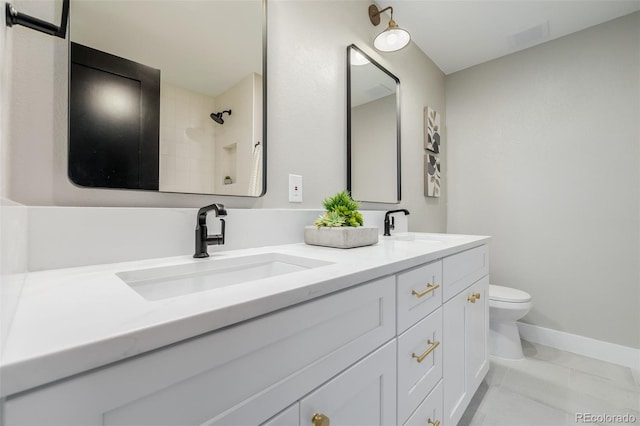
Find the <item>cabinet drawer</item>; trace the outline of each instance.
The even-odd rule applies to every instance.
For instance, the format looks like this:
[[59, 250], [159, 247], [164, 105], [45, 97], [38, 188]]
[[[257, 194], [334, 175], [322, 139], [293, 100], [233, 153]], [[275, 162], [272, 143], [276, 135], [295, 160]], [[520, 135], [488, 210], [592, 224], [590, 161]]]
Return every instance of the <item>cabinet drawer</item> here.
[[395, 294], [393, 277], [388, 277], [301, 304], [153, 352], [7, 399], [4, 413], [6, 424], [39, 425], [142, 425], [259, 424], [270, 418], [324, 381], [334, 376], [394, 336]]
[[487, 246], [483, 245], [448, 257], [443, 260], [443, 301], [448, 300], [484, 276], [488, 274], [489, 270], [489, 256]]
[[442, 416], [443, 392], [443, 381], [440, 381], [438, 384], [422, 403], [404, 425], [405, 426], [433, 426], [439, 422], [444, 424]]
[[402, 424], [416, 408], [442, 377], [442, 309], [438, 309], [427, 317], [401, 335], [398, 340], [398, 424]]
[[401, 273], [397, 275], [397, 292], [398, 314], [397, 329], [398, 335], [439, 307], [442, 302], [442, 260], [428, 264]]
[[299, 422], [299, 403], [297, 402], [281, 412], [266, 422], [260, 426], [298, 426]]

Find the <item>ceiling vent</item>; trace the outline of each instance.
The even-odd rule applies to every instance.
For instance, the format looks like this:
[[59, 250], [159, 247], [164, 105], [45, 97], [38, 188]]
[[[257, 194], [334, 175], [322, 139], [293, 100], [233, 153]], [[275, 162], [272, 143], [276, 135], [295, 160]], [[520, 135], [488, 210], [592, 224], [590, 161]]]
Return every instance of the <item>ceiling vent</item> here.
[[549, 23], [547, 20], [546, 22], [507, 37], [509, 48], [517, 50], [532, 46], [546, 41], [549, 37]]

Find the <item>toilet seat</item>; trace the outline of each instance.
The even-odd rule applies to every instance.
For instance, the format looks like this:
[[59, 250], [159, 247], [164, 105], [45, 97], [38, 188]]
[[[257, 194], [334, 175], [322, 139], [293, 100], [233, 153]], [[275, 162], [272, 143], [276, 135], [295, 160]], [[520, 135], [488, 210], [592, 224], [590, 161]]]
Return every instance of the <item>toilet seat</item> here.
[[514, 303], [523, 303], [531, 301], [531, 296], [527, 293], [523, 291], [517, 289], [501, 286], [489, 284], [489, 299], [496, 301]]

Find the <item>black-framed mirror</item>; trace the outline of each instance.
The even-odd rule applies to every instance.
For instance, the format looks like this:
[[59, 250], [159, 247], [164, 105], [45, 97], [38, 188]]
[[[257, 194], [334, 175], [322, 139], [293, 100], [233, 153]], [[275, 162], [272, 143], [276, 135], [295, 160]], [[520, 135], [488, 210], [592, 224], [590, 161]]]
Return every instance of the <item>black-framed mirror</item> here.
[[[158, 2], [143, 0], [107, 0], [99, 1], [71, 0], [70, 17], [69, 176], [77, 185], [106, 188], [149, 189], [164, 192], [195, 193], [258, 197], [266, 192], [266, 92], [266, 44], [267, 0], [169, 0]], [[140, 73], [139, 69], [157, 71], [159, 78], [157, 85], [149, 82], [148, 74]]]
[[347, 187], [355, 201], [390, 203], [399, 203], [401, 199], [400, 122], [400, 82], [398, 78], [354, 45], [349, 45], [347, 49]]

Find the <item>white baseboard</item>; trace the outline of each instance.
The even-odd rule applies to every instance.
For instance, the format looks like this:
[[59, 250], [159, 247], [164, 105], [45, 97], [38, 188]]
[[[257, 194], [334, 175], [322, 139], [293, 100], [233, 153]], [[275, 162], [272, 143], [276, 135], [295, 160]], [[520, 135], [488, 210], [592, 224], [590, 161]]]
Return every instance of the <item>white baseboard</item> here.
[[519, 322], [518, 327], [522, 339], [547, 346], [616, 364], [640, 370], [640, 349], [633, 348], [564, 332]]

